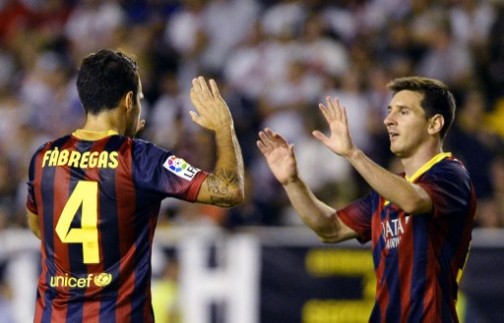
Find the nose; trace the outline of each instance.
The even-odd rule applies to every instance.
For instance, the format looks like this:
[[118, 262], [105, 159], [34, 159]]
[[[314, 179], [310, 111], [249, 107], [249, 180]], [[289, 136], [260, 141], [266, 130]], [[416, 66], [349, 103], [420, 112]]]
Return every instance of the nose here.
[[386, 126], [393, 125], [395, 122], [395, 120], [392, 112], [388, 112], [383, 121], [384, 125]]

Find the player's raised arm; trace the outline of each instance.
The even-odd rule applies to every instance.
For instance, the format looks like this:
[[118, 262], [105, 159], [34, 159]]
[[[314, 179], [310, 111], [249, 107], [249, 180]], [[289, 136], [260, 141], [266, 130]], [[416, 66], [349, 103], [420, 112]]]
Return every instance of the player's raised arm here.
[[330, 136], [326, 136], [321, 132], [317, 130], [313, 131], [313, 136], [320, 141], [333, 152], [347, 160], [367, 182], [371, 187], [388, 200], [398, 205], [410, 214], [422, 214], [432, 209], [432, 202], [429, 196], [423, 188], [417, 184], [411, 183], [402, 177], [392, 173], [374, 162], [361, 150], [352, 143], [346, 110], [340, 103], [338, 98], [331, 99], [327, 96], [325, 105], [319, 103], [319, 107], [330, 129]]
[[289, 144], [285, 138], [269, 129], [259, 132], [259, 139], [257, 142], [257, 146], [265, 158], [273, 174], [276, 178], [283, 186], [293, 206], [305, 224], [310, 228], [325, 242], [336, 242], [353, 238], [357, 236], [356, 232], [352, 230], [341, 221], [336, 214], [336, 210], [319, 200], [301, 178], [299, 177], [293, 144]]
[[201, 187], [197, 200], [199, 202], [212, 204], [224, 207], [232, 207], [242, 202], [244, 198], [244, 170], [242, 154], [235, 132], [232, 116], [226, 103], [221, 96], [215, 80], [209, 80], [208, 85], [206, 80], [201, 76], [192, 80], [192, 87], [190, 92], [191, 100], [197, 112], [191, 111], [190, 114], [193, 122], [204, 128], [213, 132], [215, 136], [217, 151], [217, 158], [214, 170], [205, 180]]

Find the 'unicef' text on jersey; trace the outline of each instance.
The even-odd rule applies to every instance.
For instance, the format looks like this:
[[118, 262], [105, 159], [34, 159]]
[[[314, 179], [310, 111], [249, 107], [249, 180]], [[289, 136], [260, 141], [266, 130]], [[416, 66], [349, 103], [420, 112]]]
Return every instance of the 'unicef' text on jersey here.
[[87, 277], [81, 277], [79, 278], [70, 276], [66, 273], [65, 275], [61, 275], [51, 276], [50, 281], [50, 287], [59, 287], [82, 288], [89, 288], [92, 282], [96, 287], [103, 287], [109, 285], [112, 280], [112, 274], [108, 273], [88, 274]]
[[118, 152], [116, 151], [109, 152], [104, 150], [100, 152], [96, 151], [92, 152], [88, 151], [82, 153], [77, 151], [71, 151], [64, 149], [60, 151], [56, 146], [54, 149], [46, 151], [43, 156], [42, 167], [68, 166], [70, 167], [86, 169], [87, 168], [108, 168], [115, 169], [118, 165]]

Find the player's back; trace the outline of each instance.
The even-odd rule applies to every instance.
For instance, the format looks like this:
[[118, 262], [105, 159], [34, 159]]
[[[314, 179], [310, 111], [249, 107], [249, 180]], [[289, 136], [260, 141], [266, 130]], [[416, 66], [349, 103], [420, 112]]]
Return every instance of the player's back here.
[[132, 159], [135, 140], [118, 135], [90, 133], [81, 131], [46, 144], [35, 154], [30, 167], [33, 197], [31, 210], [38, 215], [42, 242], [42, 272], [38, 283], [36, 321], [49, 322], [127, 322], [148, 322], [153, 320], [150, 298], [150, 251], [160, 202], [163, 195], [138, 188], [134, 173], [141, 166]]

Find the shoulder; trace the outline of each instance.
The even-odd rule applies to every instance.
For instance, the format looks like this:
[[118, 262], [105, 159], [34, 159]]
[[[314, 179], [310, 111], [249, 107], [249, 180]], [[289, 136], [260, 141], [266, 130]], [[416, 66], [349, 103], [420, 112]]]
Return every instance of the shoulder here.
[[60, 147], [64, 145], [71, 137], [71, 135], [67, 135], [50, 141], [47, 141], [41, 144], [36, 148], [34, 154], [33, 152], [33, 157], [37, 156], [39, 154], [48, 150], [50, 150], [56, 147]]
[[130, 137], [121, 135], [114, 135], [109, 138], [106, 145], [110, 149], [120, 150], [125, 151], [130, 150], [133, 156], [147, 153], [155, 151], [163, 151], [163, 149], [159, 147], [155, 144], [151, 142], [147, 141], [143, 139], [135, 138]]
[[453, 157], [448, 157], [438, 163], [432, 167], [431, 171], [436, 174], [443, 174], [447, 176], [469, 177], [469, 173], [461, 161]]
[[169, 157], [173, 155], [173, 152], [159, 146], [152, 142], [148, 141], [142, 139], [130, 138], [131, 142], [131, 155], [134, 163], [142, 168], [142, 165], [162, 165], [168, 161]]
[[168, 153], [168, 150], [165, 149], [159, 146], [152, 142], [143, 139], [135, 138], [127, 138], [130, 140], [133, 151], [136, 154], [161, 154]]
[[461, 161], [457, 159], [452, 157], [448, 157], [434, 165], [434, 166], [425, 173], [419, 181], [421, 183], [427, 183], [449, 187], [453, 189], [456, 187], [464, 187], [468, 188], [472, 186], [472, 182], [469, 173]]

